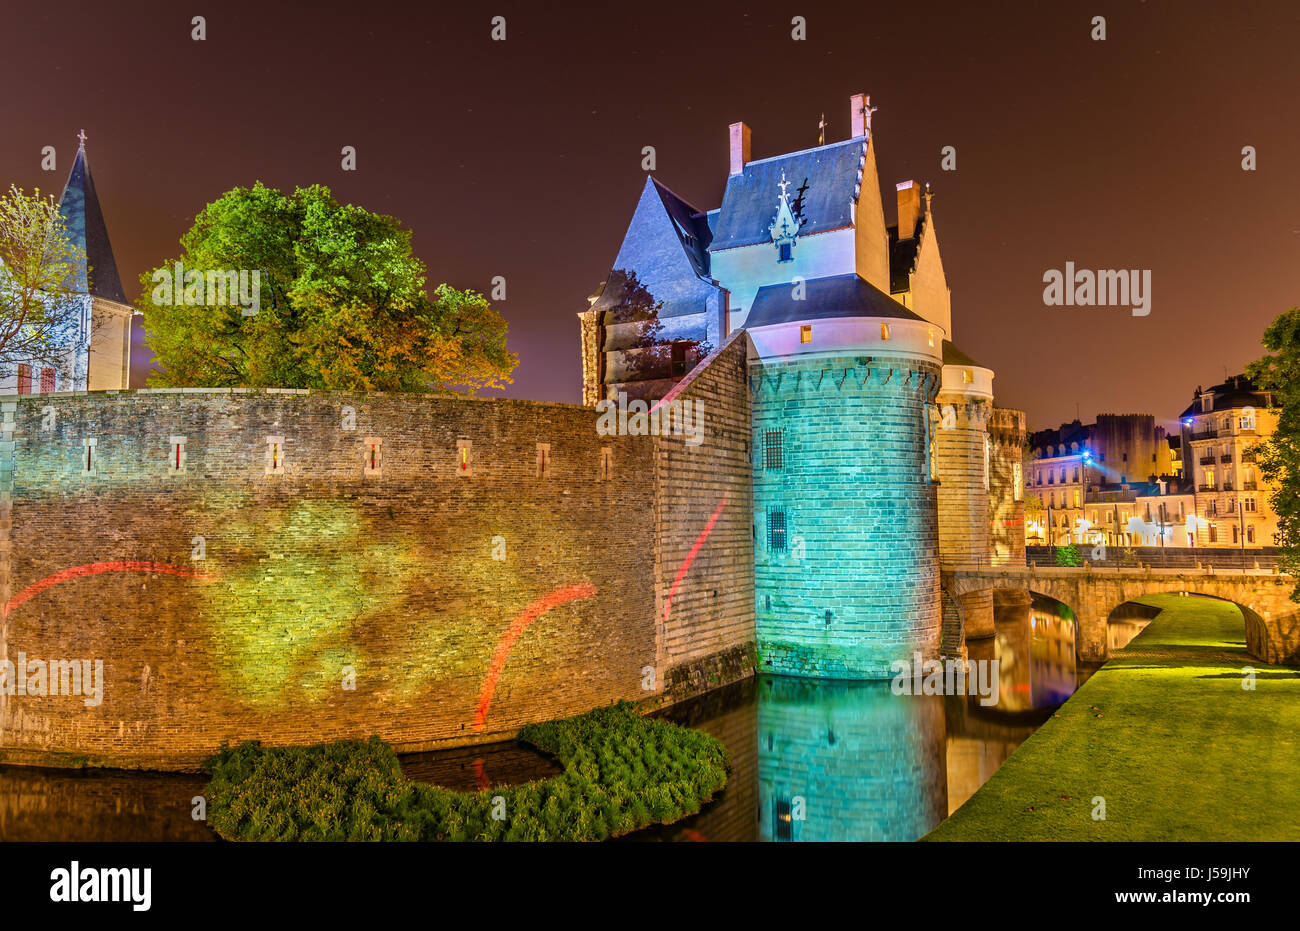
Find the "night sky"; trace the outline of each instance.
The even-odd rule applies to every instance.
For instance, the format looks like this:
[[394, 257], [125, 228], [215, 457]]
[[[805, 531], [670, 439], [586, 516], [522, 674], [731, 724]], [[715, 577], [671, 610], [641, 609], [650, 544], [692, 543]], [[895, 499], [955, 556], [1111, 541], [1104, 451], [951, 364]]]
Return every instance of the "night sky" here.
[[[953, 300], [954, 340], [994, 372], [998, 404], [1026, 409], [1033, 429], [1103, 412], [1143, 412], [1174, 419], [1197, 385], [1217, 383], [1260, 354], [1259, 335], [1272, 318], [1300, 300], [1300, 141], [1298, 137], [1300, 4], [1153, 2], [982, 4], [762, 2], [608, 3], [586, 10], [532, 3], [467, 4], [95, 2], [6, 4], [0, 70], [0, 183], [61, 191], [81, 128], [128, 298], [137, 296], [139, 275], [177, 254], [177, 241], [202, 206], [233, 186], [327, 184], [339, 200], [396, 216], [410, 228], [431, 280], [488, 292], [493, 275], [506, 276], [510, 347], [522, 357], [508, 396], [577, 402], [581, 390], [576, 313], [609, 270], [642, 187], [641, 147], [656, 146], [658, 179], [703, 210], [719, 205], [727, 170], [727, 125], [741, 119], [752, 127], [754, 159], [816, 145], [819, 114], [829, 119], [827, 142], [848, 137], [848, 96], [870, 93], [887, 223], [893, 223], [893, 183], [910, 178], [933, 184], [936, 227]], [[1118, 308], [1045, 307], [1042, 275], [1071, 259], [1080, 268], [1151, 269], [1152, 314], [1139, 319]], [[490, 41], [491, 16], [507, 17], [507, 41]], [[358, 171], [340, 170], [342, 146], [356, 146]], [[39, 168], [44, 145], [57, 146], [58, 171]], [[207, 41], [190, 40], [193, 15], [207, 17]], [[794, 15], [807, 18], [808, 41], [790, 40]], [[957, 171], [940, 171], [940, 149], [957, 149]], [[142, 384], [147, 355], [137, 336], [135, 384]], [[1089, 38], [1095, 15], [1106, 16], [1107, 41]], [[1258, 152], [1258, 171], [1241, 170], [1245, 145]]]

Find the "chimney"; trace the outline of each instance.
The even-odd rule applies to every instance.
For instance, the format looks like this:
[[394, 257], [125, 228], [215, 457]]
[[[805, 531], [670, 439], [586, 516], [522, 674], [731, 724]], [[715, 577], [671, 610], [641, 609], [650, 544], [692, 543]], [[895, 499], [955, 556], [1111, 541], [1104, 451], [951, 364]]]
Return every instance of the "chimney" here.
[[913, 180], [897, 183], [898, 239], [901, 241], [911, 239], [914, 235], [917, 220], [920, 214], [920, 189]]
[[730, 174], [735, 175], [741, 173], [746, 163], [750, 161], [751, 147], [751, 130], [744, 122], [738, 122], [730, 125], [729, 129], [730, 149]]
[[853, 95], [850, 99], [850, 116], [851, 138], [865, 136], [870, 127], [869, 112], [871, 108], [869, 96], [860, 93]]

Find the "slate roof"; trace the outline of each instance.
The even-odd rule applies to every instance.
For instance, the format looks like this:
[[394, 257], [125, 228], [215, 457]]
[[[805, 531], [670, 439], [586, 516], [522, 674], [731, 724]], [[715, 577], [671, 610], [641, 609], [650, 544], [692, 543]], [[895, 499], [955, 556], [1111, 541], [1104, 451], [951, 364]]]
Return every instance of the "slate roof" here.
[[942, 345], [942, 361], [944, 365], [959, 365], [981, 367], [985, 367], [967, 355], [957, 347], [950, 340], [944, 339]]
[[79, 149], [60, 200], [60, 209], [72, 243], [85, 250], [88, 268], [83, 266], [75, 273], [72, 285], [74, 290], [121, 303], [127, 303], [123, 290], [103, 215], [83, 147]]
[[864, 139], [857, 138], [785, 155], [747, 163], [741, 173], [728, 177], [710, 251], [771, 242], [770, 225], [777, 211], [782, 173], [790, 184], [788, 191], [792, 202], [799, 194], [798, 189], [807, 183], [803, 196], [802, 215], [806, 220], [799, 235], [808, 235], [851, 226], [851, 210], [861, 183], [864, 160]]
[[925, 220], [924, 212], [917, 219], [911, 237], [900, 241], [898, 237], [898, 225], [887, 227], [890, 261], [890, 284], [891, 292], [906, 291], [910, 273], [915, 269], [921, 234]]
[[847, 274], [807, 280], [804, 300], [795, 300], [792, 287], [787, 283], [766, 286], [759, 289], [744, 324], [746, 329], [800, 320], [852, 317], [877, 317], [916, 320], [923, 319], [857, 275]]
[[1095, 425], [1083, 425], [1080, 421], [1076, 420], [1068, 424], [1063, 424], [1058, 428], [1032, 432], [1029, 436], [1028, 443], [1033, 450], [1043, 447], [1064, 445], [1068, 447], [1071, 443], [1078, 442], [1081, 452], [1091, 440]]
[[1191, 405], [1182, 412], [1180, 419], [1204, 413], [1222, 411], [1246, 407], [1265, 408], [1269, 406], [1266, 394], [1256, 388], [1251, 380], [1246, 375], [1238, 375], [1230, 378], [1224, 383], [1213, 386], [1207, 390], [1213, 392], [1211, 411], [1202, 411], [1199, 398], [1200, 388], [1193, 395], [1194, 399]]
[[633, 274], [656, 303], [662, 304], [658, 313], [660, 318], [705, 313], [710, 298], [720, 291], [709, 276], [709, 244], [712, 238], [707, 215], [694, 207], [652, 177], [648, 177], [610, 274], [592, 309], [604, 312], [616, 311], [623, 307], [627, 281]]

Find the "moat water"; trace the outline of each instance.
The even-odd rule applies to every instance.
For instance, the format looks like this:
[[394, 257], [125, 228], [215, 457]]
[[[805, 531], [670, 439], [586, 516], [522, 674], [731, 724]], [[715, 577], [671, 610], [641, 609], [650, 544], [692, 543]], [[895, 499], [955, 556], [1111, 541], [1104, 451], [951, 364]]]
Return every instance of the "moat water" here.
[[[1074, 624], [1067, 609], [1037, 600], [1034, 605], [998, 608], [995, 638], [969, 643], [970, 659], [999, 659], [999, 695], [996, 705], [983, 706], [977, 696], [894, 695], [888, 682], [833, 682], [762, 676], [667, 710], [666, 717], [714, 734], [729, 748], [733, 769], [726, 789], [698, 814], [677, 824], [640, 831], [622, 840], [675, 841], [912, 841], [924, 835], [968, 799], [1092, 672], [1075, 663]], [[191, 816], [191, 800], [202, 793], [207, 780], [202, 774], [163, 774], [94, 770], [74, 771], [0, 766], [0, 841], [213, 841], [216, 835]], [[557, 771], [554, 763], [520, 745], [506, 744], [406, 756], [402, 765], [409, 777], [465, 790], [542, 778]], [[1112, 617], [1111, 646], [1122, 646], [1146, 624], [1145, 615]]]

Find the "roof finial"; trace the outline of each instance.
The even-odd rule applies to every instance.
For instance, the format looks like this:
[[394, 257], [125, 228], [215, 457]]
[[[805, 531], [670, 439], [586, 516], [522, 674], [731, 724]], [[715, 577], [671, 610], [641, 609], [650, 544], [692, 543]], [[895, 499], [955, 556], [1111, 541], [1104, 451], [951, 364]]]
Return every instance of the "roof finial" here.
[[869, 130], [871, 125], [872, 114], [879, 108], [871, 105], [869, 95], [864, 97], [862, 110], [864, 117], [865, 128]]
[[79, 151], [84, 150], [85, 142], [87, 138], [88, 138], [84, 132], [84, 129], [80, 130], [78, 135], [79, 141]]
[[819, 123], [819, 146], [824, 145], [825, 143], [825, 132], [827, 125], [824, 112], [821, 115]]

